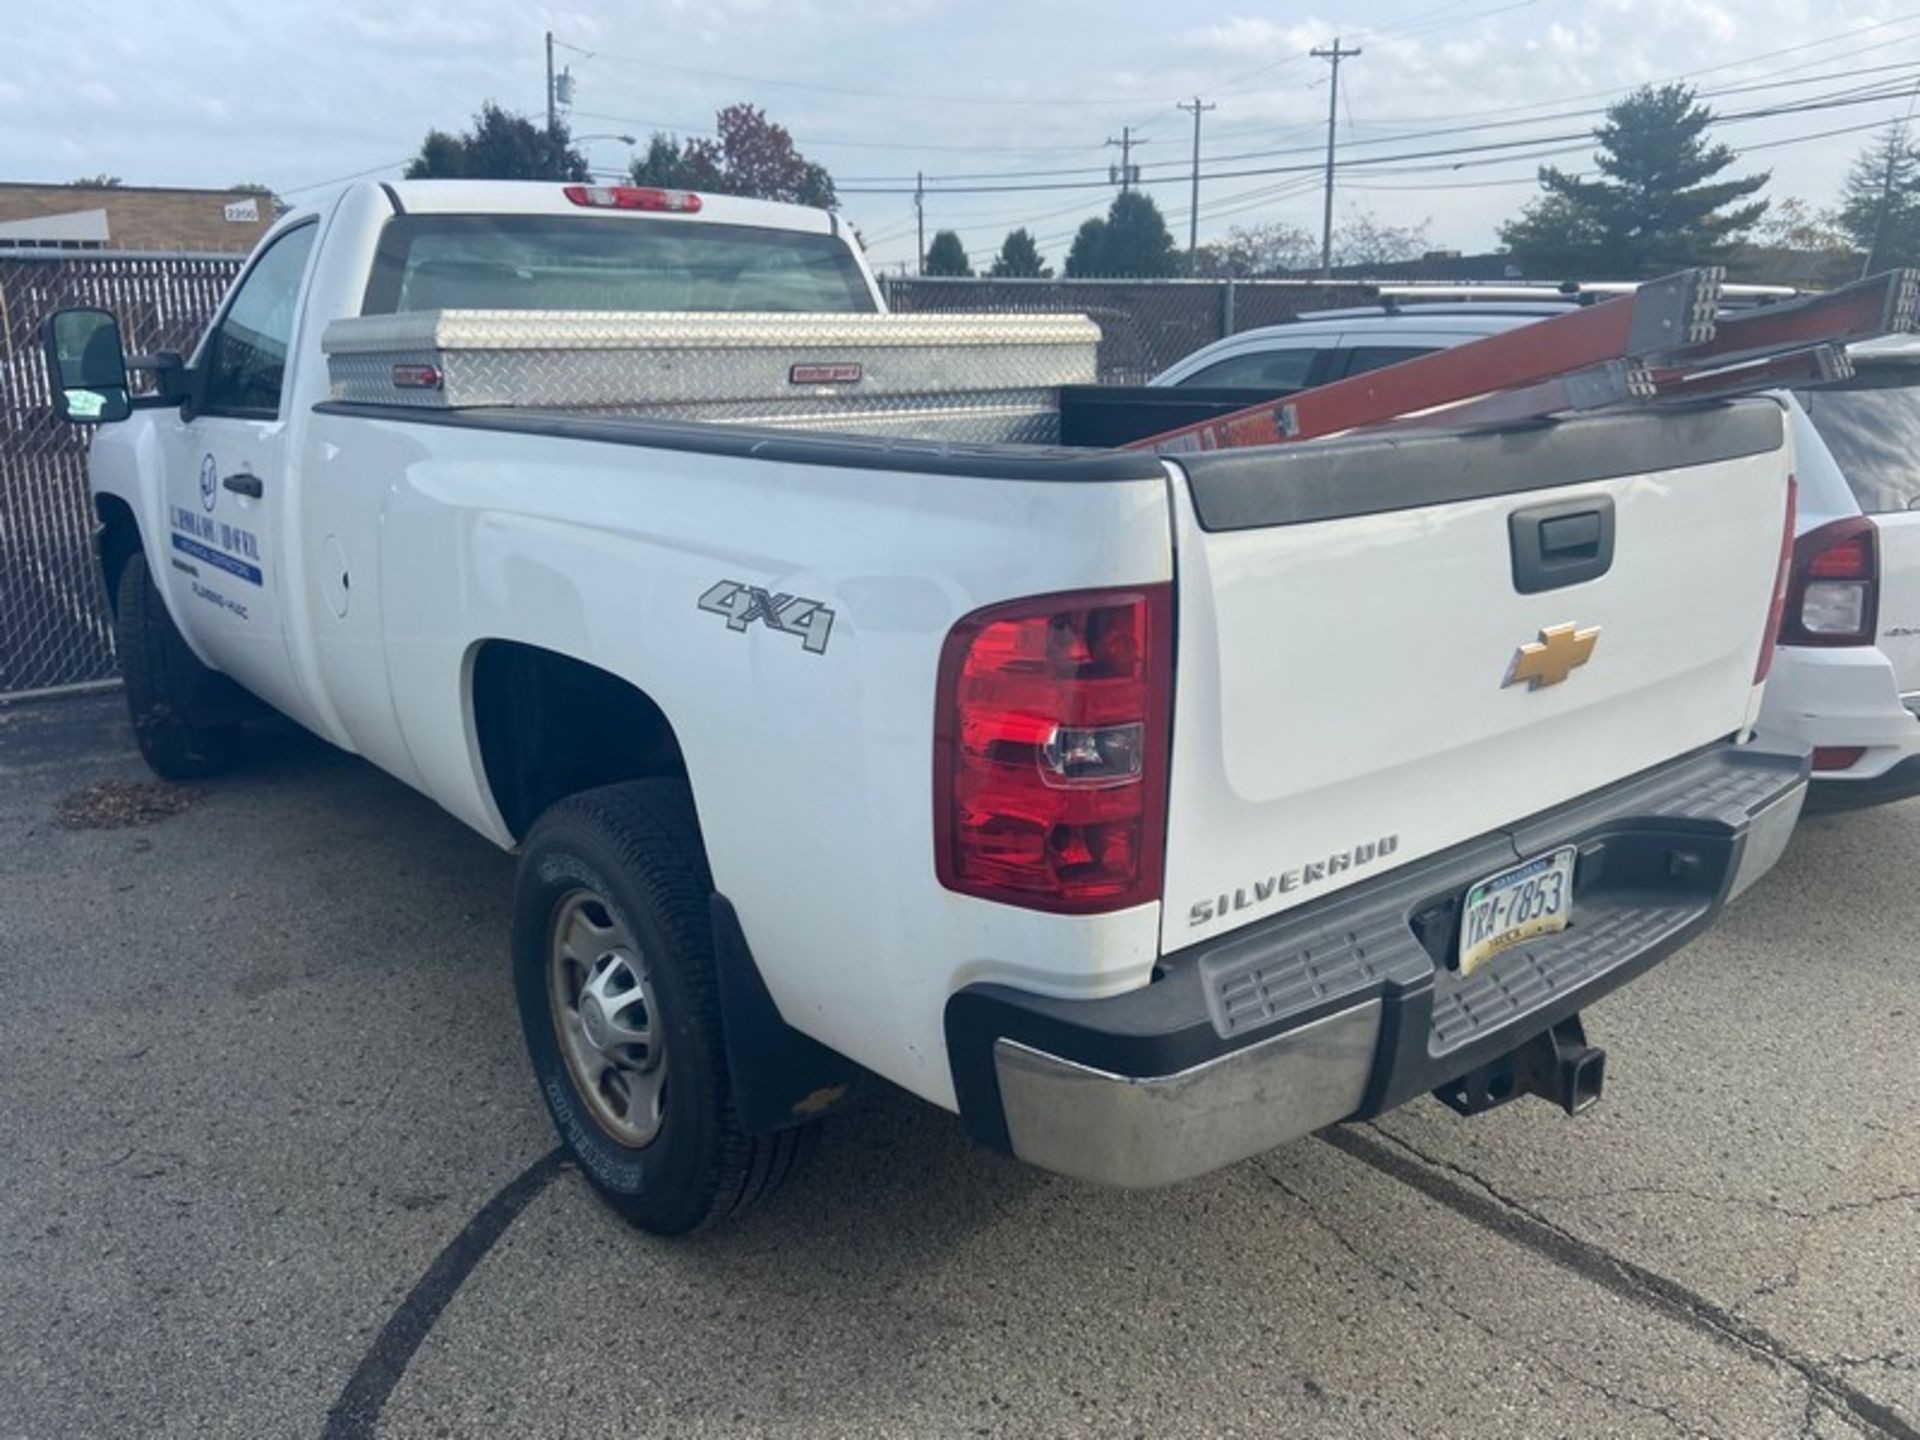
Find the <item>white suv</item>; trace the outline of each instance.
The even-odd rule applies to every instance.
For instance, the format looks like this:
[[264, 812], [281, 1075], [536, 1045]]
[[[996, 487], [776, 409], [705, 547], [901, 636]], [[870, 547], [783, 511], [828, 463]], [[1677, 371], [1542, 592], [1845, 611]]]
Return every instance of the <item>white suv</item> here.
[[[1920, 794], [1920, 340], [1903, 337], [1854, 348], [1855, 378], [1837, 385], [1795, 392], [1787, 398], [1798, 454], [1799, 508], [1790, 592], [1759, 726], [1766, 732], [1798, 738], [1815, 750], [1810, 803], [1833, 808], [1877, 803]], [[1153, 384], [1273, 393], [1327, 383], [1564, 313], [1574, 298], [1383, 305], [1309, 313], [1292, 322], [1243, 332], [1209, 345], [1171, 366]]]

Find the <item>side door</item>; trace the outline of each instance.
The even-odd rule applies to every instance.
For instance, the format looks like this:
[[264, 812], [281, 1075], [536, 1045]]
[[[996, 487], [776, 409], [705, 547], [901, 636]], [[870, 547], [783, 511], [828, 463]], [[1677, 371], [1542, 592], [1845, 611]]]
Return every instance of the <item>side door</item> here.
[[254, 258], [200, 349], [190, 405], [159, 428], [164, 454], [167, 581], [174, 612], [204, 659], [276, 708], [298, 717], [306, 707], [294, 672], [284, 627], [286, 587], [280, 564], [285, 522], [286, 372], [318, 224], [309, 221], [284, 231]]

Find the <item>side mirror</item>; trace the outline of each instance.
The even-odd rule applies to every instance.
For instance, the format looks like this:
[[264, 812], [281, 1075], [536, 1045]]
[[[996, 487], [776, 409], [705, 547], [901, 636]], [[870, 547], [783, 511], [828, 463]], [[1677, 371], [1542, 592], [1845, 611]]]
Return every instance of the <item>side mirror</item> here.
[[55, 312], [47, 321], [45, 335], [47, 359], [55, 412], [64, 420], [80, 424], [98, 424], [126, 419], [131, 410], [125, 354], [117, 322], [111, 313], [98, 309], [66, 309]]
[[172, 350], [161, 350], [146, 355], [128, 358], [129, 371], [149, 373], [153, 378], [153, 394], [163, 405], [178, 406], [187, 401], [191, 394], [190, 373], [180, 352]]

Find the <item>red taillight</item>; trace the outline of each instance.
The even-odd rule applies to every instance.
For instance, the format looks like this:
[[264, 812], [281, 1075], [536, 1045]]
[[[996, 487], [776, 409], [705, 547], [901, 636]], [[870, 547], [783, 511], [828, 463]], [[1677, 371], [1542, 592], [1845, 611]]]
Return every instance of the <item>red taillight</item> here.
[[1815, 528], [1796, 540], [1786, 606], [1779, 633], [1780, 643], [1799, 646], [1860, 646], [1874, 642], [1877, 624], [1878, 530], [1871, 518], [1853, 515]]
[[1872, 569], [1872, 555], [1871, 532], [1848, 536], [1815, 555], [1807, 567], [1806, 574], [1809, 578], [1826, 579], [1860, 579], [1869, 577]]
[[1849, 769], [1865, 755], [1865, 747], [1814, 747], [1811, 764], [1812, 770], [1832, 772]]
[[609, 209], [683, 213], [698, 213], [702, 207], [702, 197], [694, 192], [630, 186], [599, 186], [574, 184], [564, 187], [564, 194], [569, 201], [578, 206]]
[[1770, 610], [1752, 683], [1757, 686], [1766, 680], [1772, 664], [1787, 603], [1791, 565], [1794, 553], [1797, 512], [1797, 477], [1789, 474], [1782, 535]]
[[941, 654], [935, 732], [936, 867], [941, 884], [960, 893], [1043, 910], [1081, 914], [1116, 910], [1159, 898], [1166, 813], [1173, 638], [1171, 587], [1164, 584], [1125, 590], [1052, 595], [993, 606], [964, 618], [950, 631]]

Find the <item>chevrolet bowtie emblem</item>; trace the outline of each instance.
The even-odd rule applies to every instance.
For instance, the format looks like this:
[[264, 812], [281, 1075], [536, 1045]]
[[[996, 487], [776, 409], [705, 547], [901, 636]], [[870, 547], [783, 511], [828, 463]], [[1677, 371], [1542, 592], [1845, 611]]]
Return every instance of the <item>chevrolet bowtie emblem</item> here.
[[1563, 682], [1573, 670], [1587, 663], [1595, 648], [1600, 631], [1598, 626], [1581, 630], [1570, 623], [1539, 630], [1539, 641], [1519, 646], [1502, 688], [1526, 681], [1533, 690]]

